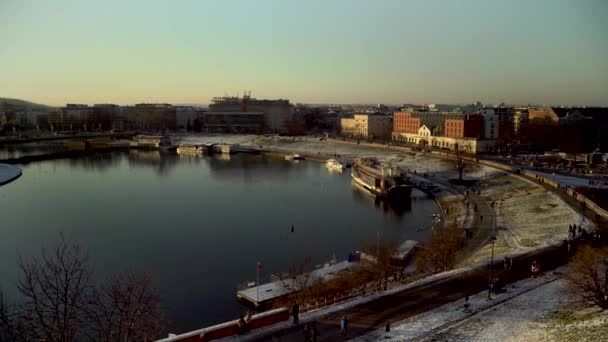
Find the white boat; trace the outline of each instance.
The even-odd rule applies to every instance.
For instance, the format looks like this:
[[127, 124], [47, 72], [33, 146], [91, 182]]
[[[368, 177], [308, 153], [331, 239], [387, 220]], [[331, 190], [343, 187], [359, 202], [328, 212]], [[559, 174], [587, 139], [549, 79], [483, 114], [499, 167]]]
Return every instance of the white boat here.
[[285, 160], [293, 161], [298, 160], [300, 160], [305, 159], [298, 154], [289, 154], [285, 156]]
[[341, 162], [335, 159], [328, 159], [325, 164], [328, 170], [340, 171], [341, 172], [345, 167], [345, 165]]

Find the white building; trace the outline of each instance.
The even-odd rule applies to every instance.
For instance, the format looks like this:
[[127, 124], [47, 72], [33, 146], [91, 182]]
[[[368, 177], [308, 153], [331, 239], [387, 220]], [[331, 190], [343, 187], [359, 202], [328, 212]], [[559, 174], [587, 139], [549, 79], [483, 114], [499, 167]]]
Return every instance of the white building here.
[[477, 153], [488, 152], [492, 150], [495, 144], [495, 140], [480, 139], [463, 137], [463, 138], [448, 137], [442, 136], [433, 136], [431, 130], [423, 124], [419, 129], [417, 134], [403, 133], [393, 133], [392, 136], [393, 140], [415, 144], [422, 146], [429, 146], [440, 149], [458, 149], [473, 153]]
[[480, 113], [483, 117], [484, 126], [483, 139], [489, 139], [494, 140], [498, 138], [499, 134], [499, 118], [494, 109], [489, 109], [488, 108], [480, 110]]

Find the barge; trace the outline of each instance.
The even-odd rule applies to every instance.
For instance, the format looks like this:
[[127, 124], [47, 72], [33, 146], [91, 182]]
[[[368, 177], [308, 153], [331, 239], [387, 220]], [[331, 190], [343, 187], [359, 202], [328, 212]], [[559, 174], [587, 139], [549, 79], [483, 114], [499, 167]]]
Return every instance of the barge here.
[[386, 198], [392, 200], [409, 199], [412, 191], [413, 185], [407, 177], [392, 169], [381, 164], [374, 158], [356, 159], [352, 166], [351, 172], [351, 176], [355, 184], [361, 187], [371, 194], [378, 198]]

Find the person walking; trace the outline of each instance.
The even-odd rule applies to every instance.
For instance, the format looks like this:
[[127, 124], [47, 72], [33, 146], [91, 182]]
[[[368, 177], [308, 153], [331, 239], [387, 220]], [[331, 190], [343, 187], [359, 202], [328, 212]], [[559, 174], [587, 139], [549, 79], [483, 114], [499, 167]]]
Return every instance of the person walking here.
[[299, 322], [299, 305], [298, 303], [294, 303], [292, 307], [291, 312], [293, 319], [293, 324], [298, 324]]
[[540, 269], [539, 264], [535, 259], [533, 262], [532, 260], [531, 269], [532, 277], [535, 278], [538, 276]]
[[241, 314], [239, 319], [237, 322], [237, 333], [240, 334], [245, 334], [247, 331], [248, 330], [247, 323], [244, 318], [242, 314]]
[[347, 336], [348, 328], [348, 321], [347, 316], [343, 316], [343, 317], [340, 322], [340, 328], [341, 328], [340, 332], [340, 336], [346, 337]]
[[311, 342], [311, 326], [310, 328], [309, 324], [305, 324], [304, 327], [304, 341], [307, 342]]
[[310, 325], [310, 329], [312, 340], [312, 342], [317, 342], [317, 338], [320, 334], [320, 333], [316, 324], [317, 323], [313, 321]]

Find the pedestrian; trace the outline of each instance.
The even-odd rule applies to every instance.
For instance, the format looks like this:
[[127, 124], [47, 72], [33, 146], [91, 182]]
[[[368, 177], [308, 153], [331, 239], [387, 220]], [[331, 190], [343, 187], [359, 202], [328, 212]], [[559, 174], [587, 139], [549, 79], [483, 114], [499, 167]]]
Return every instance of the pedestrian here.
[[292, 307], [291, 312], [293, 319], [293, 324], [298, 324], [299, 322], [299, 305], [298, 303], [294, 303]]
[[504, 271], [507, 272], [509, 271], [509, 267], [510, 259], [508, 256], [505, 256], [504, 259], [504, 263], [503, 268], [504, 266]]
[[480, 222], [483, 222], [483, 215], [480, 215]]
[[237, 333], [240, 334], [245, 334], [247, 331], [247, 324], [242, 314], [241, 314], [239, 319], [237, 322]]
[[581, 237], [582, 233], [582, 228], [580, 224], [578, 227], [578, 236]]
[[347, 336], [348, 328], [348, 321], [347, 316], [343, 316], [343, 317], [340, 322], [340, 328], [341, 328], [340, 332], [340, 336], [346, 337]]
[[535, 260], [533, 261], [532, 262], [531, 269], [532, 277], [534, 278], [538, 276], [540, 270], [539, 263]]
[[316, 342], [317, 340], [317, 338], [320, 334], [316, 324], [317, 323], [313, 321], [310, 325], [310, 329], [312, 340], [312, 342]]
[[304, 327], [304, 341], [307, 342], [311, 342], [311, 329], [309, 325], [310, 324], [305, 324]]

